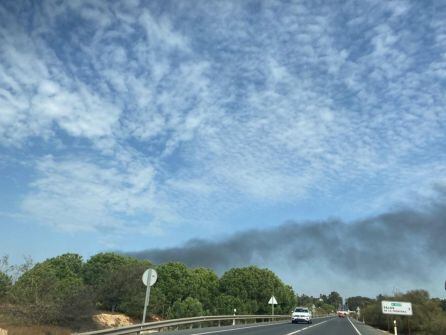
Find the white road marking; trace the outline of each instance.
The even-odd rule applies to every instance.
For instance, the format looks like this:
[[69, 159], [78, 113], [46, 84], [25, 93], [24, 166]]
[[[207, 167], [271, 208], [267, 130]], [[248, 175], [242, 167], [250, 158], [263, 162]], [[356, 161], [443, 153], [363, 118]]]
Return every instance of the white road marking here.
[[[278, 325], [288, 324], [288, 322], [277, 322], [275, 323], [271, 323], [264, 325], [259, 325], [242, 327], [227, 329], [210, 331], [198, 333], [192, 333], [188, 335], [203, 335], [216, 333], [225, 332], [235, 331], [239, 330], [255, 328], [271, 326]], [[330, 320], [327, 320], [320, 323], [301, 329], [301, 330], [309, 328], [323, 323], [328, 321]], [[324, 317], [316, 317], [315, 319], [326, 318]], [[286, 335], [295, 334], [295, 332], [288, 334], [284, 334]]]
[[358, 335], [362, 335], [361, 333], [353, 323], [350, 319], [351, 318], [347, 317], [348, 320], [354, 329], [357, 333]]
[[286, 334], [284, 335], [293, 335], [301, 332], [307, 329], [318, 326], [329, 321], [333, 320], [335, 318], [331, 318], [329, 319], [324, 321], [316, 324], [311, 325], [293, 332]]

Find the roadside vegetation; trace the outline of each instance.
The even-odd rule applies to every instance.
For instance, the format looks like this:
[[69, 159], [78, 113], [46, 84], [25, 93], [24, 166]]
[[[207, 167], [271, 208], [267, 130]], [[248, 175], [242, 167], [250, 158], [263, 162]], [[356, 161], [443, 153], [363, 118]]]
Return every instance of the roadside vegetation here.
[[[363, 298], [363, 301], [357, 301], [362, 311], [359, 319], [372, 326], [385, 330], [393, 330], [393, 320], [397, 321], [399, 334], [434, 335], [442, 335], [446, 334], [446, 300], [442, 300], [437, 298], [430, 298], [429, 293], [424, 290], [414, 290], [404, 293], [399, 293], [390, 296], [380, 295], [375, 299]], [[413, 316], [391, 316], [382, 314], [381, 309], [381, 300], [412, 302]]]
[[54, 325], [64, 326], [74, 330], [91, 329], [95, 327], [91, 320], [93, 315], [99, 311], [122, 312], [138, 321], [141, 317], [146, 289], [141, 280], [142, 273], [149, 267], [155, 267], [158, 273], [158, 280], [151, 292], [149, 315], [152, 319], [160, 319], [221, 314], [232, 314], [236, 308], [238, 314], [269, 314], [272, 308], [267, 303], [273, 291], [280, 304], [274, 309], [276, 314], [288, 314], [296, 304], [296, 295], [291, 287], [283, 283], [281, 279], [270, 270], [256, 267], [232, 268], [220, 277], [212, 270], [204, 268], [189, 268], [180, 263], [168, 263], [155, 266], [148, 261], [114, 253], [100, 253], [85, 261], [78, 254], [66, 254], [34, 264], [28, 259], [22, 266], [10, 266], [7, 257], [2, 257], [0, 265], [0, 329], [4, 324], [36, 326]]
[[[146, 289], [141, 280], [142, 273], [149, 267], [155, 267], [158, 273], [158, 280], [151, 292], [149, 319], [161, 319], [223, 314], [233, 314], [235, 308], [238, 314], [271, 314], [271, 306], [267, 303], [273, 292], [279, 303], [275, 308], [275, 314], [289, 314], [296, 305], [305, 306], [314, 311], [315, 316], [333, 313], [344, 303], [342, 297], [336, 292], [315, 297], [302, 294], [298, 295], [272, 271], [254, 266], [230, 269], [220, 277], [212, 270], [205, 268], [190, 268], [180, 263], [152, 264], [148, 261], [114, 253], [100, 253], [85, 261], [78, 254], [66, 254], [34, 264], [29, 258], [20, 266], [10, 266], [7, 257], [0, 258], [0, 328], [8, 326], [11, 335], [32, 334], [68, 334], [70, 330], [91, 330], [98, 327], [91, 317], [100, 311], [122, 313], [138, 322], [141, 317]], [[446, 300], [432, 299], [426, 291], [418, 290], [392, 296], [379, 296], [375, 299], [360, 296], [347, 298], [345, 304], [351, 310], [361, 309], [360, 320], [386, 331], [393, 320], [381, 314], [381, 300], [397, 300], [413, 302], [414, 316], [409, 319], [397, 317], [400, 334], [413, 334], [446, 334]]]

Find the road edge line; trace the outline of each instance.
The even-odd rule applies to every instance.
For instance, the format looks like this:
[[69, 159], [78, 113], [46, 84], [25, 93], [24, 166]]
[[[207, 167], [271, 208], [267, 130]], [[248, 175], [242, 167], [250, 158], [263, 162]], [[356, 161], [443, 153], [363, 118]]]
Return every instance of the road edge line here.
[[348, 316], [347, 318], [349, 322], [357, 333], [358, 335], [362, 335], [361, 333], [353, 323]]

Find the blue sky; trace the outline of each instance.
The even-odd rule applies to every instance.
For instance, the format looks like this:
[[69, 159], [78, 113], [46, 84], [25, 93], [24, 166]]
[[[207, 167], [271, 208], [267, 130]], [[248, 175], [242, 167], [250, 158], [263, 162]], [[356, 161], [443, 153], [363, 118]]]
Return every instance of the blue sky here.
[[446, 5], [441, 1], [204, 1], [1, 1], [0, 10], [0, 251], [19, 261], [22, 255], [31, 255], [37, 260], [69, 251], [88, 256], [103, 250], [131, 251], [180, 245], [192, 238], [217, 239], [251, 228], [275, 227], [288, 220], [302, 221], [335, 218], [351, 221], [397, 208], [429, 202], [435, 185], [446, 185]]

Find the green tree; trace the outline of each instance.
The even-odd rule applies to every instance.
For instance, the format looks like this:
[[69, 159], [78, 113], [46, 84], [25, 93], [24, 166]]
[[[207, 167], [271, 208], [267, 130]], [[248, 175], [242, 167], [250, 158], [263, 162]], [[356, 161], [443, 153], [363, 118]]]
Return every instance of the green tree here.
[[234, 309], [236, 309], [238, 314], [250, 314], [250, 307], [244, 304], [240, 298], [230, 295], [222, 294], [218, 296], [215, 301], [216, 314], [223, 315], [230, 315], [234, 313]]
[[192, 282], [191, 291], [191, 296], [201, 302], [206, 314], [210, 315], [215, 313], [215, 300], [219, 293], [219, 281], [218, 277], [215, 272], [209, 269], [203, 268], [197, 268], [192, 270], [191, 271], [191, 284]]
[[157, 285], [158, 283], [151, 288], [150, 305], [149, 312], [149, 316], [154, 315], [162, 317], [167, 317], [167, 314], [171, 304], [169, 304], [165, 295], [159, 288]]
[[319, 300], [320, 298], [324, 303], [328, 303], [328, 299], [327, 295], [323, 294], [320, 294]]
[[10, 276], [3, 272], [0, 272], [0, 304], [3, 300], [4, 301], [12, 286], [12, 280]]
[[[97, 303], [99, 307], [107, 310], [114, 311], [117, 307], [117, 305], [122, 303], [122, 299], [123, 292], [135, 290], [142, 285], [137, 284], [137, 275], [135, 272], [139, 272], [139, 281], [141, 281], [141, 276], [144, 271], [142, 268], [149, 268], [150, 262], [146, 261], [142, 261], [132, 257], [109, 252], [106, 253], [100, 253], [93, 256], [87, 261], [83, 267], [83, 276], [84, 282], [92, 288]], [[124, 282], [128, 279], [128, 284]], [[130, 288], [131, 284], [135, 287]]]
[[338, 309], [343, 303], [343, 302], [342, 298], [338, 292], [334, 291], [329, 294], [327, 299], [327, 303], [331, 305], [336, 309]]
[[442, 334], [446, 334], [446, 316], [443, 312], [442, 314], [436, 314], [432, 319], [428, 327], [429, 334], [438, 335]]
[[124, 264], [104, 274], [102, 281], [102, 286], [98, 287], [96, 291], [101, 300], [101, 305], [110, 310], [121, 312], [133, 317], [137, 317], [141, 316], [144, 304], [146, 288], [141, 279], [144, 272], [151, 264], [147, 261], [139, 261], [134, 263]]
[[182, 300], [177, 300], [169, 310], [168, 315], [171, 318], [175, 318], [192, 317], [199, 316], [203, 315], [203, 306], [199, 300], [191, 297], [187, 297], [186, 299]]
[[407, 301], [412, 303], [413, 311], [413, 316], [409, 317], [392, 316], [391, 320], [396, 319], [399, 329], [399, 333], [404, 334], [409, 334], [409, 326], [412, 334], [431, 335], [440, 335], [445, 334], [446, 328], [446, 313], [442, 310], [440, 301], [436, 299], [430, 299], [428, 292], [424, 290], [414, 290], [409, 292], [392, 296], [378, 296], [376, 301], [369, 304], [363, 309], [362, 313], [367, 324], [386, 330], [391, 327], [391, 321], [389, 317], [381, 313], [381, 300], [400, 301]]
[[446, 299], [442, 299], [441, 301], [440, 299], [440, 303], [439, 301], [441, 307], [443, 311], [446, 311]]
[[374, 300], [370, 298], [366, 297], [358, 296], [353, 296], [355, 297], [350, 297], [346, 299], [346, 303], [347, 303], [349, 309], [353, 311], [356, 311], [358, 307], [362, 309], [367, 305], [373, 302]]
[[63, 323], [73, 321], [89, 315], [92, 309], [92, 303], [91, 294], [88, 289], [84, 284], [80, 275], [82, 267], [82, 260], [80, 256], [72, 254], [65, 254], [45, 261], [37, 264], [32, 268], [24, 273], [13, 286], [11, 290], [11, 300], [20, 307], [21, 316], [25, 321], [37, 323]]
[[286, 285], [271, 271], [267, 269], [260, 269], [254, 266], [242, 268], [235, 268], [228, 271], [224, 274], [220, 280], [220, 290], [222, 294], [229, 295], [239, 298], [244, 303], [242, 304], [250, 309], [246, 311], [250, 313], [261, 314], [270, 313], [271, 307], [268, 303], [270, 297], [274, 294], [279, 304], [276, 307], [276, 313], [289, 313], [296, 303], [295, 295], [291, 287]]
[[303, 294], [299, 296], [297, 296], [297, 303], [299, 306], [303, 306], [310, 307], [314, 304], [315, 304], [317, 299], [312, 296], [308, 296], [308, 295]]
[[54, 270], [56, 275], [59, 279], [64, 278], [73, 277], [81, 279], [82, 275], [83, 265], [83, 261], [81, 256], [77, 254], [68, 253], [50, 259], [46, 261]]
[[316, 311], [318, 315], [324, 315], [332, 313], [335, 310], [332, 305], [331, 305], [323, 302], [319, 304], [318, 303]]
[[83, 276], [85, 283], [91, 286], [96, 288], [102, 285], [105, 279], [111, 271], [115, 271], [120, 267], [127, 264], [134, 264], [138, 263], [138, 260], [132, 257], [110, 252], [100, 253], [93, 256], [86, 262], [83, 268]]
[[156, 268], [158, 273], [158, 280], [156, 286], [157, 290], [162, 292], [168, 305], [172, 306], [176, 300], [183, 300], [192, 295], [194, 287], [192, 271], [187, 268], [184, 264], [176, 262], [161, 264]]

